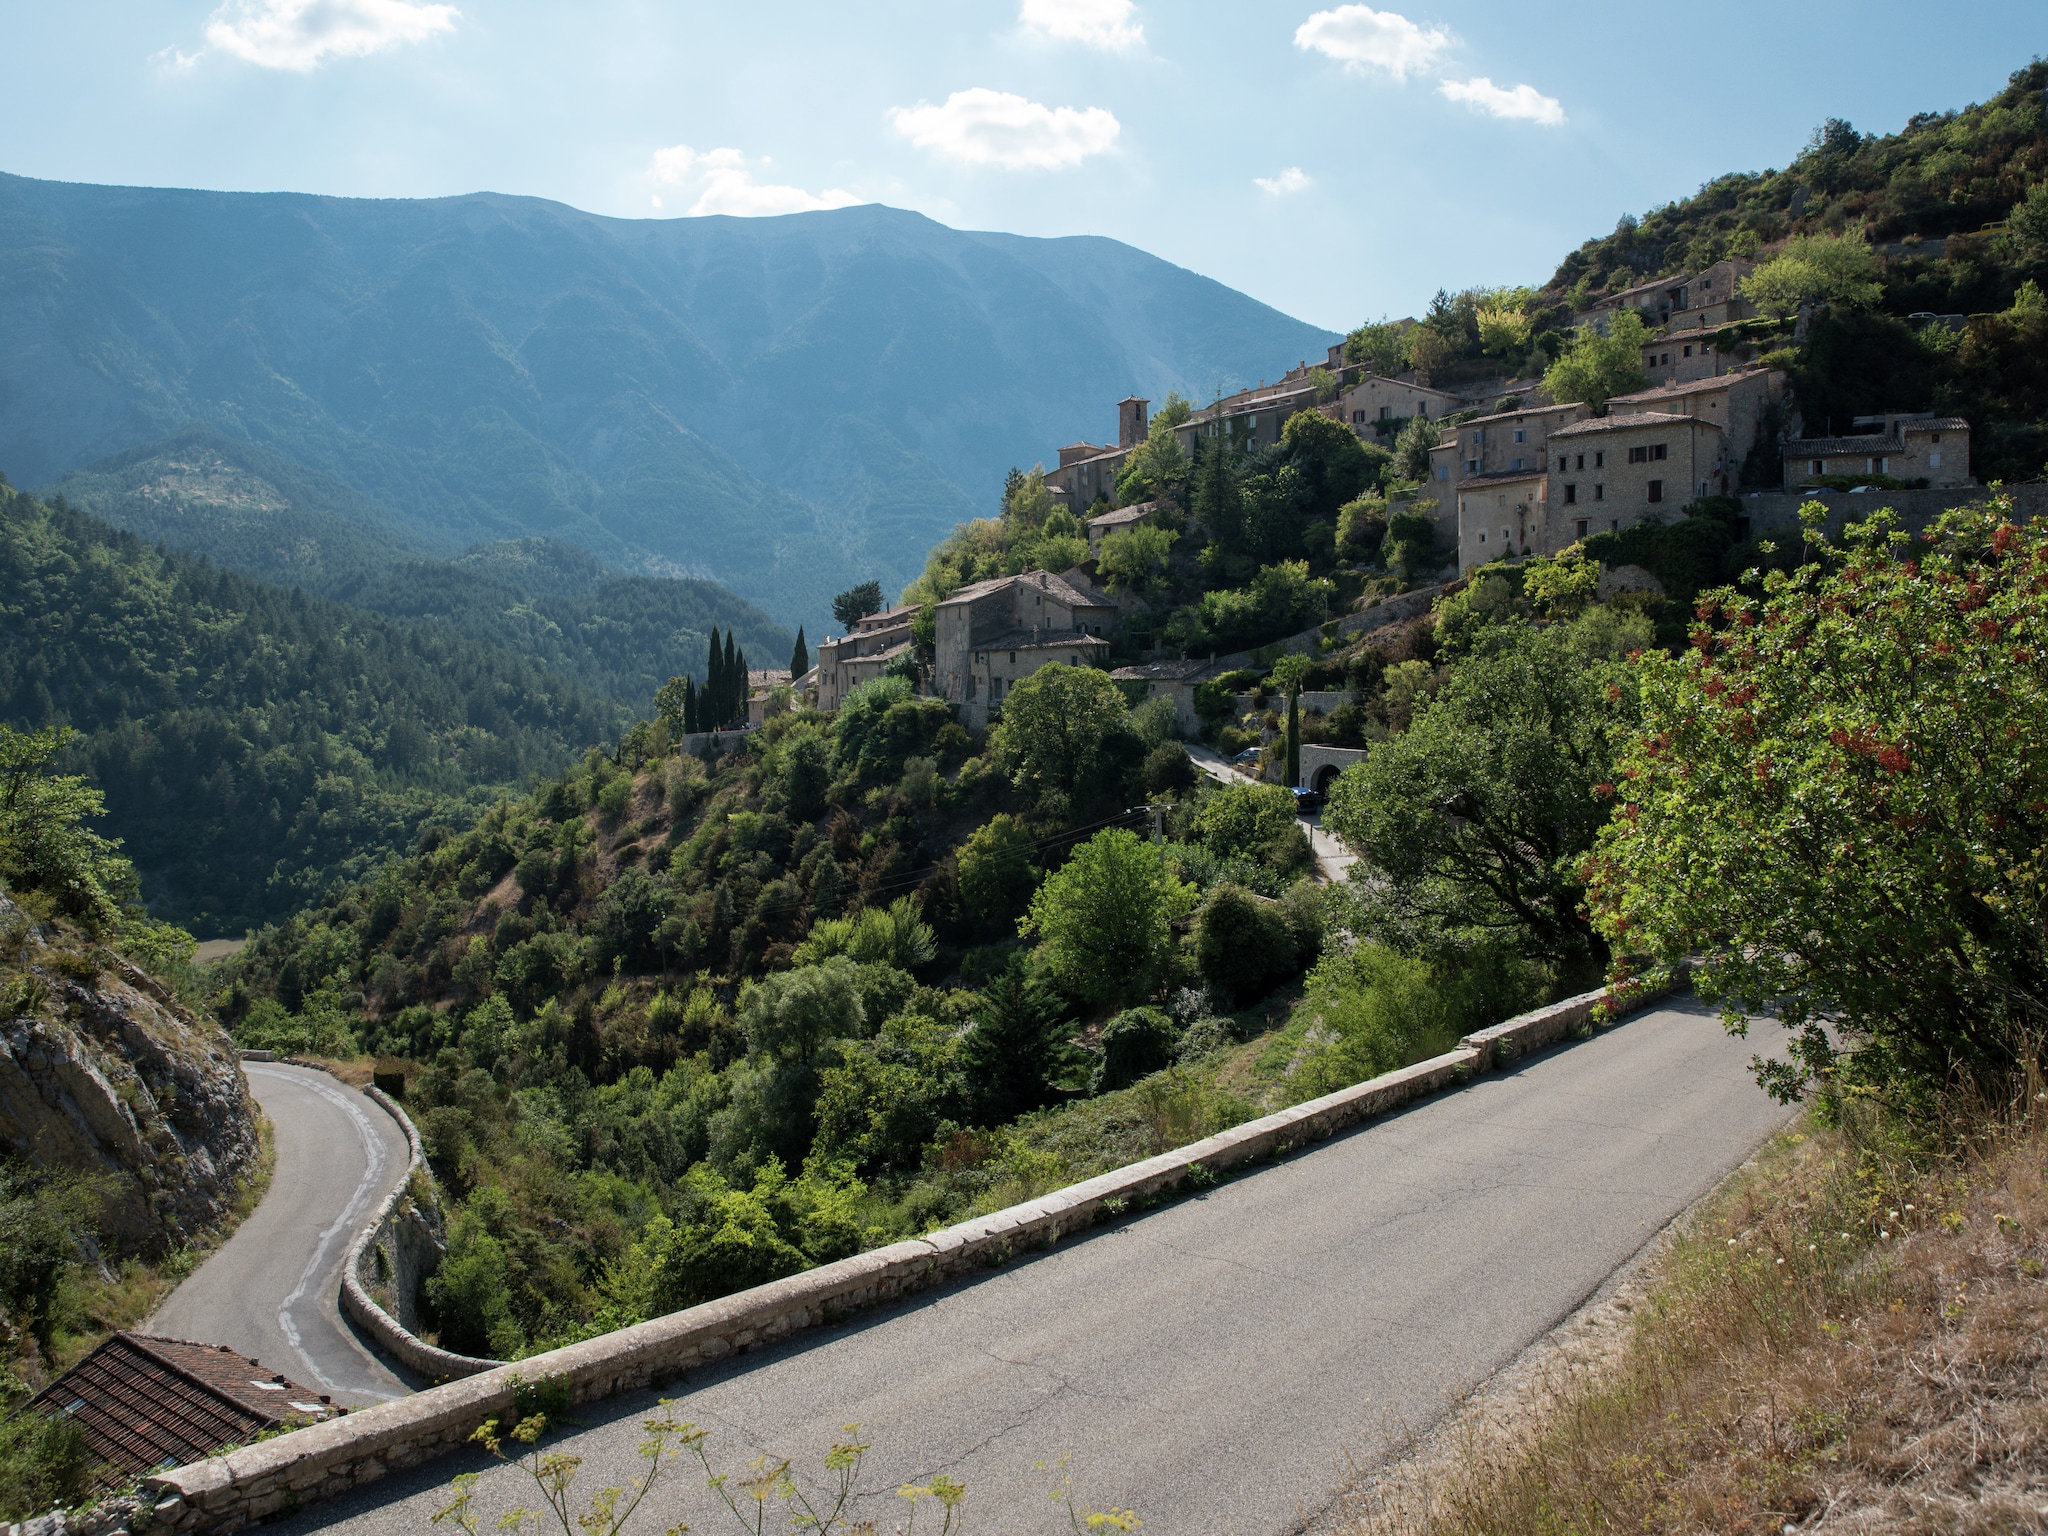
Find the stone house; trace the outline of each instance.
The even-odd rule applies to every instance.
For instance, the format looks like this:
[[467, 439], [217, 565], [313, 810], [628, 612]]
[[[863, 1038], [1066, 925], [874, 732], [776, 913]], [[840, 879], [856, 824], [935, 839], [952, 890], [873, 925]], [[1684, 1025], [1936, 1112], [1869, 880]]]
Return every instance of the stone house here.
[[822, 711], [836, 710], [853, 688], [880, 676], [892, 662], [911, 652], [911, 622], [918, 609], [905, 605], [860, 619], [844, 637], [823, 639], [817, 643], [815, 666], [809, 676], [813, 704]]
[[1608, 416], [1580, 421], [1553, 432], [1547, 528], [1532, 552], [1549, 554], [1593, 533], [1617, 531], [1647, 517], [1676, 518], [1684, 506], [1699, 496], [1726, 493], [1729, 481], [1722, 426], [1698, 416], [1648, 411], [1611, 411]]
[[972, 584], [937, 605], [933, 691], [953, 704], [969, 727], [985, 726], [1011, 688], [1042, 666], [1057, 661], [1072, 665], [1093, 665], [1107, 655], [1118, 612], [1114, 602], [1085, 591], [1049, 572], [1035, 571]]
[[[1457, 535], [1461, 566], [1465, 563], [1469, 540], [1462, 530], [1461, 493], [1467, 481], [1476, 478], [1490, 481], [1504, 475], [1525, 478], [1548, 468], [1548, 441], [1556, 431], [1588, 416], [1587, 407], [1575, 403], [1513, 410], [1475, 418], [1445, 430], [1443, 440], [1432, 450], [1429, 489], [1438, 501], [1442, 531]], [[1489, 534], [1489, 559], [1499, 556]], [[1508, 494], [1496, 487], [1489, 495]]]
[[1089, 519], [1084, 527], [1091, 557], [1099, 553], [1102, 541], [1111, 534], [1134, 528], [1165, 506], [1165, 502], [1154, 500], [1114, 510]]
[[759, 726], [765, 723], [767, 706], [775, 688], [793, 684], [793, 679], [790, 670], [785, 669], [749, 669], [747, 717], [749, 725]]
[[1500, 558], [1552, 552], [1573, 542], [1573, 538], [1555, 539], [1549, 527], [1548, 472], [1539, 468], [1468, 476], [1459, 484], [1455, 501], [1459, 573]]
[[1609, 400], [1610, 412], [1627, 413], [1650, 411], [1697, 416], [1722, 426], [1733, 479], [1738, 477], [1742, 463], [1760, 441], [1770, 407], [1785, 403], [1787, 377], [1781, 372], [1752, 368], [1708, 377], [1669, 383]]
[[1926, 479], [1929, 489], [1966, 488], [1973, 484], [1970, 474], [1970, 426], [1963, 418], [1918, 414], [1888, 413], [1880, 418], [1859, 418], [1851, 425], [1878, 429], [1846, 437], [1792, 439], [1783, 443], [1784, 484], [1789, 488], [1812, 483], [1823, 475], [1883, 475], [1902, 480]]
[[1354, 428], [1358, 435], [1371, 441], [1379, 434], [1377, 424], [1420, 415], [1436, 419], [1465, 408], [1469, 402], [1450, 392], [1402, 379], [1367, 373], [1348, 383], [1337, 398], [1337, 418]]
[[1113, 447], [1082, 442], [1060, 448], [1058, 466], [1045, 476], [1049, 490], [1070, 509], [1077, 513], [1101, 497], [1114, 500], [1116, 480], [1131, 452], [1147, 439], [1149, 401], [1132, 395], [1118, 402], [1119, 442]]

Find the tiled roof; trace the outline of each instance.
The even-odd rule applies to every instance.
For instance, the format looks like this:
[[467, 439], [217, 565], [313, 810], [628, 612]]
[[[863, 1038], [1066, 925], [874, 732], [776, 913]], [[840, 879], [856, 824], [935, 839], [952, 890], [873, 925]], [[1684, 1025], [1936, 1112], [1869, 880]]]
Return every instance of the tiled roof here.
[[1750, 379], [1767, 377], [1769, 370], [1754, 368], [1683, 383], [1665, 384], [1623, 396], [1611, 397], [1609, 406], [1635, 404], [1649, 401], [1682, 398], [1697, 394], [1710, 393]]
[[1022, 584], [1053, 597], [1070, 607], [1106, 608], [1115, 606], [1095, 595], [1081, 591], [1057, 575], [1039, 570], [981, 581], [961, 588], [937, 606], [943, 607], [972, 601], [992, 594], [1014, 584]]
[[913, 645], [912, 641], [906, 640], [886, 649], [846, 658], [838, 664], [850, 670], [873, 665], [881, 667], [910, 651]]
[[1899, 420], [1898, 425], [1902, 430], [1921, 431], [1969, 431], [1970, 427], [1966, 418], [1952, 417], [1906, 417]]
[[89, 1452], [110, 1469], [101, 1473], [102, 1486], [116, 1486], [133, 1476], [202, 1459], [228, 1445], [246, 1441], [259, 1432], [342, 1412], [312, 1391], [226, 1348], [119, 1331], [35, 1396], [30, 1405], [46, 1412], [68, 1414], [80, 1423]]
[[1466, 476], [1457, 482], [1457, 488], [1461, 491], [1475, 488], [1514, 483], [1524, 483], [1543, 478], [1547, 471], [1540, 469], [1516, 470]]
[[1138, 523], [1153, 512], [1161, 504], [1155, 501], [1116, 509], [1087, 520], [1087, 526], [1092, 529], [1109, 529]]
[[1673, 425], [1691, 423], [1719, 430], [1721, 425], [1693, 415], [1659, 412], [1611, 412], [1607, 417], [1584, 420], [1564, 427], [1551, 434], [1552, 439], [1595, 435], [1644, 428], [1667, 428]]
[[1113, 680], [1173, 682], [1188, 682], [1204, 680], [1211, 670], [1214, 663], [1204, 660], [1187, 660], [1183, 659], [1137, 664], [1116, 669], [1110, 674]]
[[1109, 642], [1103, 638], [1072, 630], [1044, 630], [1018, 628], [989, 637], [975, 639], [970, 648], [977, 651], [992, 650], [1031, 650], [1078, 646], [1108, 648]]
[[1468, 428], [1555, 412], [1583, 408], [1575, 404], [1532, 405], [1504, 411], [1498, 411], [1485, 416], [1470, 418], [1458, 424], [1453, 430], [1462, 431]]

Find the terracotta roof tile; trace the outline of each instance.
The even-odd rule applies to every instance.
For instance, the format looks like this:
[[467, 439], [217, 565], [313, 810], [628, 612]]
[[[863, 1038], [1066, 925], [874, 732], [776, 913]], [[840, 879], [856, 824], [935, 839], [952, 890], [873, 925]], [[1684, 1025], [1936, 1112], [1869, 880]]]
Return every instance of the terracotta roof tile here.
[[115, 1486], [136, 1475], [197, 1460], [268, 1430], [341, 1412], [313, 1391], [226, 1348], [121, 1331], [115, 1334], [30, 1400], [41, 1411], [71, 1415], [80, 1423], [88, 1450], [102, 1463], [101, 1486]]

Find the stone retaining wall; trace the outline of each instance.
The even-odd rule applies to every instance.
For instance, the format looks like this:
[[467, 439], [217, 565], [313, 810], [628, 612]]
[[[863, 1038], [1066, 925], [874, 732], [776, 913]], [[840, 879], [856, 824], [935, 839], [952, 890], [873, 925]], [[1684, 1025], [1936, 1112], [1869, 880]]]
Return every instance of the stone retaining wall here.
[[[414, 1188], [415, 1181], [430, 1179], [418, 1133], [400, 1104], [373, 1086], [364, 1092], [392, 1115], [405, 1132], [410, 1152], [409, 1176], [386, 1200], [352, 1245], [343, 1267], [341, 1306], [374, 1339], [380, 1349], [412, 1371], [433, 1381], [456, 1380], [500, 1367], [504, 1363], [456, 1354], [426, 1343], [411, 1331], [413, 1297], [441, 1250], [433, 1217], [421, 1210]], [[379, 1256], [389, 1279], [396, 1317], [381, 1304], [375, 1294]]]
[[[1283, 1155], [1591, 1028], [1608, 994], [1593, 991], [1468, 1036], [1453, 1051], [1013, 1207], [507, 1366], [500, 1366], [149, 1478], [144, 1485], [158, 1530], [226, 1532], [457, 1450], [482, 1422], [510, 1412], [518, 1383], [557, 1379], [577, 1403], [665, 1384], [686, 1371], [1044, 1248], [1232, 1169]], [[379, 1340], [398, 1325], [376, 1308]], [[1641, 992], [1629, 1000], [1637, 1007], [1659, 993]]]

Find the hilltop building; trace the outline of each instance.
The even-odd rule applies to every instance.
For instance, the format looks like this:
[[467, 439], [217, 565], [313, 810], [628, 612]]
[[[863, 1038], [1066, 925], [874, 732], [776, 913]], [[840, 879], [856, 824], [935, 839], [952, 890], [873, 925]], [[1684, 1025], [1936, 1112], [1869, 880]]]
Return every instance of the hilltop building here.
[[880, 676], [892, 662], [911, 653], [911, 623], [918, 609], [912, 606], [900, 606], [860, 619], [844, 637], [820, 640], [816, 648], [816, 663], [805, 684], [817, 709], [835, 711], [851, 689]]
[[1036, 571], [975, 583], [956, 592], [937, 606], [933, 690], [956, 706], [963, 721], [973, 727], [985, 726], [1011, 687], [1043, 666], [1056, 661], [1072, 665], [1093, 665], [1107, 655], [1118, 612], [1115, 604], [1048, 572]]

